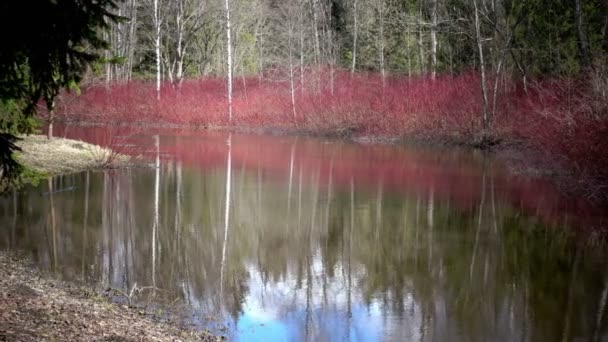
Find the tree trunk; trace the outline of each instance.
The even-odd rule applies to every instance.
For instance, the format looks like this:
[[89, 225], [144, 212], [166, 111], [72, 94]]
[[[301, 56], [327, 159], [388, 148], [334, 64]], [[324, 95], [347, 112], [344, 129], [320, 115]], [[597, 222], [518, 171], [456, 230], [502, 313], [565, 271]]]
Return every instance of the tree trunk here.
[[48, 120], [47, 140], [51, 140], [53, 136], [54, 113], [55, 105], [55, 101], [51, 99], [50, 103], [47, 104], [48, 116], [47, 120]]
[[317, 66], [320, 64], [320, 42], [318, 28], [317, 6], [317, 1], [319, 0], [312, 0], [311, 3], [311, 8], [313, 23], [313, 28], [315, 43], [315, 59]]
[[354, 0], [353, 5], [353, 18], [354, 22], [353, 25], [353, 38], [352, 57], [351, 74], [355, 74], [354, 73], [356, 69], [357, 51], [358, 29], [358, 21], [357, 4], [357, 0]]
[[487, 134], [489, 129], [490, 124], [490, 120], [488, 110], [488, 100], [486, 78], [485, 64], [483, 48], [483, 39], [481, 36], [481, 25], [479, 15], [479, 11], [478, 4], [477, 0], [473, 0], [474, 7], [475, 29], [475, 33], [476, 41], [478, 49], [480, 66], [481, 80], [482, 101], [483, 119], [483, 135]]
[[295, 99], [294, 75], [293, 51], [293, 37], [294, 31], [290, 22], [289, 24], [288, 40], [289, 66], [289, 74], [290, 88], [291, 102], [292, 112], [294, 123], [297, 126], [296, 106]]
[[384, 24], [385, 4], [384, 0], [380, 0], [379, 16], [380, 46], [379, 53], [380, 67], [383, 89], [386, 85], [386, 81], [385, 60], [385, 47]]
[[233, 86], [232, 81], [233, 76], [232, 74], [233, 70], [232, 61], [233, 56], [232, 55], [231, 29], [230, 12], [230, 0], [225, 0], [225, 8], [226, 30], [226, 45], [227, 79], [227, 89], [228, 111], [228, 115], [229, 123], [233, 122], [232, 121], [233, 108], [232, 107]]
[[302, 1], [302, 7], [300, 10], [300, 51], [299, 60], [300, 66], [299, 64], [300, 74], [300, 91], [302, 95], [304, 91], [304, 60], [305, 36], [305, 32], [304, 25], [305, 25], [303, 12], [304, 14], [305, 3], [306, 2]]
[[160, 44], [161, 24], [160, 19], [159, 0], [153, 0], [154, 12], [154, 24], [155, 28], [154, 45], [155, 51], [156, 73], [156, 99], [160, 101], [161, 76], [161, 63]]
[[129, 26], [129, 30], [128, 51], [126, 76], [127, 80], [131, 80], [132, 76], [133, 62], [135, 52], [136, 40], [137, 16], [137, 0], [131, 0], [131, 8], [130, 12], [131, 14], [131, 18]]
[[426, 72], [425, 63], [426, 65], [425, 56], [423, 38], [422, 9], [420, 6], [419, 12], [419, 16], [418, 21], [419, 19], [418, 28], [418, 37], [419, 59], [419, 70], [421, 75], [422, 75]]
[[585, 70], [591, 66], [591, 59], [589, 49], [589, 44], [585, 30], [586, 25], [583, 11], [582, 7], [581, 0], [574, 0], [577, 34], [578, 39], [577, 43], [579, 51], [581, 65]]
[[431, 78], [435, 81], [437, 70], [437, 52], [438, 48], [437, 33], [438, 17], [437, 19], [438, 4], [438, 0], [433, 0], [432, 3], [431, 16], [432, 20], [430, 33], [431, 47]]
[[184, 48], [184, 17], [184, 7], [183, 0], [179, 0], [177, 6], [178, 4], [178, 10], [176, 16], [177, 42], [176, 51], [177, 55], [176, 62], [175, 85], [176, 84], [181, 87], [183, 76], [183, 66], [185, 49]]

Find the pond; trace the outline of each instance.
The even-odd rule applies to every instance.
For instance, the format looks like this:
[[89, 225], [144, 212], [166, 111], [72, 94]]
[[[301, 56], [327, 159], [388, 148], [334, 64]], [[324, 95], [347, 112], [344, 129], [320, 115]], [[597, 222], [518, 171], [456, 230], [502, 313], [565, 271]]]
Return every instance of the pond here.
[[605, 221], [606, 213], [581, 199], [566, 198], [548, 182], [514, 174], [495, 156], [477, 151], [354, 143], [336, 140], [286, 136], [267, 136], [205, 131], [165, 130], [147, 134], [124, 128], [58, 127], [60, 135], [113, 146], [148, 158], [150, 166], [79, 173], [53, 178], [0, 199], [0, 248], [24, 252], [42, 268], [69, 280], [85, 280], [112, 287], [151, 305], [180, 307], [180, 322], [226, 335], [231, 340], [256, 341], [526, 341], [608, 340], [608, 261], [606, 250], [588, 228]]

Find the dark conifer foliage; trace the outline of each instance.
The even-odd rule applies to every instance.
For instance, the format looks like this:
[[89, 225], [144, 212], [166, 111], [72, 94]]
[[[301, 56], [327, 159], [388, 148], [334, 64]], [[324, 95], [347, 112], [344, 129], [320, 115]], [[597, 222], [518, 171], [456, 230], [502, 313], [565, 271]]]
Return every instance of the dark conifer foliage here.
[[100, 32], [108, 27], [110, 23], [121, 18], [112, 13], [117, 6], [117, 1], [113, 0], [9, 0], [0, 2], [0, 40], [2, 44], [0, 51], [0, 133], [1, 177], [9, 176], [16, 167], [11, 155], [14, 150], [14, 134], [28, 132], [31, 128], [31, 123], [28, 119], [34, 114], [39, 101], [44, 100], [48, 109], [52, 109], [55, 98], [62, 88], [74, 89], [89, 65], [99, 58], [98, 51], [108, 47], [108, 43], [100, 37]]

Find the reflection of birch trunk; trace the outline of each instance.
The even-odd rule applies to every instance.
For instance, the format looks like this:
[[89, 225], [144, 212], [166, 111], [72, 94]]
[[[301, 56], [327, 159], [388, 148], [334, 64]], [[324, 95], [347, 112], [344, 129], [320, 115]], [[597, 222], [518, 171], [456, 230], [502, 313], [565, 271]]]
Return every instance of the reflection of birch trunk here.
[[156, 250], [157, 238], [159, 222], [159, 202], [160, 180], [160, 140], [158, 135], [156, 135], [155, 138], [156, 155], [155, 172], [155, 178], [154, 211], [153, 223], [152, 240], [152, 282], [154, 287], [156, 287]]
[[491, 201], [492, 217], [493, 231], [495, 235], [498, 233], [498, 228], [496, 208], [495, 199], [495, 192], [494, 179], [492, 176], [490, 185], [491, 187]]
[[301, 228], [302, 205], [302, 167], [300, 164], [299, 173], [298, 194], [298, 217], [297, 226], [299, 232]]
[[130, 203], [129, 201], [132, 190], [130, 184], [130, 174], [120, 176], [119, 182], [123, 185], [125, 189], [123, 198], [120, 204], [124, 216], [124, 220], [118, 227], [121, 234], [120, 241], [119, 241], [122, 245], [122, 253], [124, 270], [121, 271], [121, 278], [123, 282], [123, 288], [127, 290], [131, 288], [129, 275], [131, 269], [129, 261], [130, 241], [130, 225], [132, 217]]
[[606, 306], [608, 294], [608, 276], [604, 282], [604, 286], [598, 305], [598, 310], [596, 320], [596, 324], [593, 341], [598, 341], [600, 340], [599, 336], [602, 324], [604, 313]]
[[181, 208], [182, 186], [182, 167], [181, 162], [177, 162], [176, 169], [176, 188], [175, 199], [176, 203], [174, 223], [176, 232], [176, 239], [179, 240], [180, 229], [181, 223]]
[[84, 279], [86, 276], [86, 252], [88, 241], [88, 223], [89, 201], [90, 175], [91, 173], [87, 172], [85, 182], [85, 192], [84, 207], [83, 230], [82, 254], [81, 271], [81, 275]]
[[220, 270], [220, 301], [222, 301], [223, 295], [223, 282], [225, 269], [226, 257], [227, 243], [229, 227], [230, 205], [231, 183], [231, 135], [230, 133], [227, 142], [228, 148], [226, 172], [225, 199], [224, 224], [224, 235], [222, 249], [222, 254]]
[[289, 226], [290, 218], [291, 201], [292, 191], [293, 176], [294, 166], [294, 155], [296, 142], [292, 143], [290, 154], [289, 178], [288, 188], [287, 209], [287, 220]]
[[[419, 240], [420, 224], [420, 198], [418, 195], [416, 200], [415, 215], [415, 227], [416, 227], [414, 240], [417, 245]], [[414, 264], [417, 265], [418, 263], [419, 253], [414, 253]]]
[[[136, 226], [134, 211], [135, 212], [136, 210], [134, 197], [132, 169], [128, 169], [129, 189], [129, 197], [128, 201], [129, 215], [129, 221], [127, 234], [128, 236], [127, 248], [128, 260], [129, 260], [128, 264], [132, 265], [135, 258], [133, 252], [136, 238], [134, 235], [134, 229], [132, 228]], [[126, 277], [128, 281], [133, 278], [129, 272], [129, 269], [127, 269]], [[128, 287], [130, 288], [130, 283]]]
[[52, 249], [52, 270], [56, 272], [57, 264], [57, 240], [56, 221], [54, 201], [54, 194], [53, 182], [51, 178], [49, 178], [48, 181], [49, 192], [50, 210], [51, 239]]
[[428, 270], [430, 271], [432, 267], [433, 249], [433, 241], [434, 219], [434, 188], [431, 188], [429, 196], [429, 201], [427, 211], [427, 220], [429, 229], [428, 236]]
[[564, 328], [562, 336], [562, 342], [570, 341], [570, 335], [571, 317], [573, 308], [574, 296], [574, 289], [575, 285], [578, 280], [577, 277], [578, 269], [580, 261], [580, 255], [581, 253], [577, 246], [576, 253], [573, 260], [571, 277], [568, 289], [568, 294], [566, 307], [565, 311], [564, 324], [563, 323]]
[[[333, 177], [333, 154], [330, 160], [328, 185], [327, 189], [327, 193], [324, 222], [323, 226], [323, 230], [325, 234], [329, 234], [330, 211], [332, 199]], [[324, 305], [328, 306], [328, 295], [327, 297], [328, 283], [327, 279], [328, 277], [327, 272], [322, 272], [323, 288], [323, 301]]]
[[262, 216], [263, 216], [262, 195], [263, 188], [262, 181], [262, 176], [261, 163], [258, 159], [257, 169], [257, 173], [256, 186], [257, 184], [256, 193], [256, 199], [257, 211], [258, 215], [256, 215], [255, 220], [256, 218], [256, 223], [258, 226], [261, 224]]
[[354, 180], [351, 175], [350, 184], [350, 215], [349, 226], [348, 249], [347, 278], [347, 321], [349, 325], [352, 317], [352, 241], [354, 226], [355, 213], [354, 186]]
[[108, 283], [109, 281], [108, 274], [109, 276], [109, 271], [107, 270], [107, 266], [109, 262], [108, 243], [107, 228], [108, 224], [109, 210], [110, 210], [109, 206], [110, 200], [108, 199], [109, 193], [108, 185], [109, 183], [108, 175], [108, 171], [103, 171], [103, 181], [102, 204], [101, 214], [102, 218], [102, 225], [103, 243], [101, 256], [102, 262], [101, 273], [102, 279], [102, 283]]
[[329, 172], [329, 176], [327, 192], [327, 197], [325, 215], [325, 231], [328, 232], [329, 230], [330, 212], [333, 193], [333, 155], [330, 161]]
[[177, 266], [176, 271], [181, 272], [184, 267], [180, 267], [181, 261], [180, 253], [181, 249], [181, 214], [182, 180], [182, 167], [181, 162], [176, 162], [175, 169], [176, 167], [176, 177], [175, 210], [174, 227], [175, 231], [174, 244], [175, 261], [177, 262]]
[[306, 258], [306, 269], [307, 279], [306, 284], [307, 282], [306, 294], [305, 325], [305, 329], [306, 341], [311, 340], [310, 329], [311, 331], [312, 311], [312, 291], [313, 293], [312, 284], [312, 276], [311, 267], [312, 267], [310, 251], [308, 251]]
[[481, 231], [482, 223], [483, 208], [485, 204], [486, 180], [486, 161], [484, 156], [483, 168], [482, 173], [482, 183], [481, 196], [478, 213], [477, 231], [476, 232], [472, 256], [470, 266], [469, 274], [470, 278], [471, 284], [473, 280], [473, 276], [476, 260], [476, 256], [478, 248], [480, 232]]
[[375, 230], [374, 231], [376, 244], [379, 244], [380, 236], [380, 231], [382, 224], [382, 217], [383, 195], [383, 185], [382, 180], [381, 178], [378, 184], [376, 204]]
[[315, 226], [316, 217], [316, 213], [318, 204], [319, 190], [320, 184], [319, 180], [320, 176], [319, 175], [320, 171], [317, 171], [316, 175], [315, 176], [316, 180], [314, 181], [315, 185], [313, 195], [312, 211], [311, 216], [311, 221], [310, 221], [308, 237], [309, 237], [309, 248], [312, 248], [312, 231]]

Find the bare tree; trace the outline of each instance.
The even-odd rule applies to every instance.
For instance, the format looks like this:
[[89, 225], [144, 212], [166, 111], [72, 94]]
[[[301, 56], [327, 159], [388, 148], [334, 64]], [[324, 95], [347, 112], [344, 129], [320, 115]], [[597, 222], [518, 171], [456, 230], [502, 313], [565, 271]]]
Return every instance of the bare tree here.
[[207, 2], [196, 0], [177, 0], [171, 3], [171, 19], [168, 24], [167, 30], [174, 33], [167, 45], [167, 50], [165, 53], [167, 61], [167, 74], [172, 83], [180, 87], [183, 81], [186, 64], [186, 55], [191, 48], [196, 35], [201, 30], [203, 30], [208, 23], [204, 17], [207, 9]]

